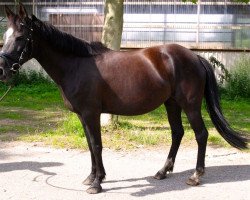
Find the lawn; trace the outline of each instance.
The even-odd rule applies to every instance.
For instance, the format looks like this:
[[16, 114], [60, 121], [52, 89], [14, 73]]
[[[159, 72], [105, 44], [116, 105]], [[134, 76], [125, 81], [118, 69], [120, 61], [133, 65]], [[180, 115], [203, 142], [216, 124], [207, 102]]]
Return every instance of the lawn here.
[[[80, 123], [75, 114], [71, 113], [64, 108], [62, 99], [56, 86], [51, 83], [40, 83], [29, 85], [19, 85], [13, 88], [3, 101], [0, 104], [0, 140], [7, 141], [18, 140], [32, 142], [40, 142], [47, 145], [51, 145], [56, 147], [71, 148], [87, 149], [87, 143]], [[104, 147], [115, 149], [130, 149], [142, 147], [150, 147], [169, 146], [171, 143], [171, 134], [169, 124], [165, 112], [164, 105], [145, 115], [131, 117], [121, 116], [118, 117], [118, 124], [115, 126], [102, 127], [102, 135]], [[223, 99], [222, 104], [223, 112], [234, 129], [250, 133], [250, 102], [246, 99], [231, 100]], [[209, 132], [209, 145], [224, 146], [228, 146], [221, 136], [217, 132], [213, 126], [205, 109], [203, 108], [202, 113]], [[183, 122], [185, 133], [182, 145], [195, 145], [194, 134], [190, 127], [184, 114], [183, 115]], [[0, 86], [0, 95], [4, 93], [4, 90], [8, 88], [2, 84]]]

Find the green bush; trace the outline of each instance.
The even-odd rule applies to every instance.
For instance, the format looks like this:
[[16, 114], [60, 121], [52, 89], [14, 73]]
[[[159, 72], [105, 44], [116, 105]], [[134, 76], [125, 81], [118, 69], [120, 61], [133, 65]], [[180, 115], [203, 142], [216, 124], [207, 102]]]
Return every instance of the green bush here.
[[250, 98], [250, 58], [246, 57], [242, 57], [236, 62], [231, 73], [230, 78], [227, 83], [225, 87], [226, 95], [228, 97], [231, 99], [242, 98]]
[[12, 79], [6, 84], [10, 84], [15, 86], [24, 85], [30, 85], [47, 84], [54, 84], [51, 79], [47, 76], [46, 76], [41, 72], [39, 72], [32, 70], [28, 71], [21, 71], [17, 74], [12, 77]]
[[26, 95], [37, 94], [37, 97], [43, 98], [43, 96], [49, 93], [54, 93], [55, 91], [57, 95], [57, 87], [56, 85], [51, 79], [40, 72], [38, 72], [33, 70], [26, 72], [22, 71], [19, 73], [13, 76], [13, 78], [7, 83], [0, 82], [0, 97], [2, 96], [7, 89], [9, 85], [12, 85], [13, 89], [11, 90], [16, 90], [16, 89], [21, 93], [17, 95], [23, 96], [24, 93]]

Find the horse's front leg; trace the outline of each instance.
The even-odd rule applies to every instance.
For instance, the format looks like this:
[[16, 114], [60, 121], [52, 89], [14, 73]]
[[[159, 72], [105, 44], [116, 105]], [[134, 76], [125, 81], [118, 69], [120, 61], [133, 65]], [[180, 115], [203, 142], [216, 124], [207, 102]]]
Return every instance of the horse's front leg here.
[[90, 139], [89, 134], [87, 134], [87, 131], [86, 126], [83, 119], [81, 115], [78, 115], [78, 117], [80, 120], [82, 124], [87, 140], [88, 145], [91, 155], [91, 172], [90, 174], [83, 182], [84, 185], [91, 185], [94, 181], [96, 177], [96, 166], [94, 154], [92, 149]]
[[101, 138], [100, 119], [100, 115], [95, 112], [87, 112], [89, 113], [84, 113], [80, 116], [79, 116], [83, 124], [89, 147], [91, 153], [92, 167], [91, 173], [83, 183], [91, 186], [87, 189], [87, 192], [93, 194], [101, 192], [102, 189], [101, 184], [102, 181], [105, 177], [105, 171], [102, 160], [102, 142]]

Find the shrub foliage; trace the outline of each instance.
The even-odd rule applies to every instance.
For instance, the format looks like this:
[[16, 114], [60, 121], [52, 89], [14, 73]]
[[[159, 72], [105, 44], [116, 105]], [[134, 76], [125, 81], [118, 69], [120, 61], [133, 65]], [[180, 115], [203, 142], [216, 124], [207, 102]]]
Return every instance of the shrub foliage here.
[[250, 58], [246, 57], [242, 57], [236, 62], [231, 74], [230, 78], [225, 87], [226, 92], [227, 96], [231, 98], [231, 99], [240, 98], [250, 98]]

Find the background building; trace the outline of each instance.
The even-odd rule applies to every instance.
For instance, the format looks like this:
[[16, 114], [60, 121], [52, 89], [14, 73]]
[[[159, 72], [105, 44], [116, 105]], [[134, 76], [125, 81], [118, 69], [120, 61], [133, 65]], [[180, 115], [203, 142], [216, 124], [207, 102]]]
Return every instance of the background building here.
[[[197, 4], [188, 3], [184, 3], [180, 0], [124, 0], [124, 25], [121, 48], [139, 48], [170, 43], [177, 43], [206, 55], [204, 56], [214, 55], [225, 64], [230, 64], [239, 53], [250, 52], [250, 4], [240, 3], [236, 3], [231, 0], [199, 0]], [[62, 30], [70, 33], [77, 37], [90, 41], [97, 41], [101, 39], [102, 26], [104, 19], [104, 0], [88, 0], [84, 1], [78, 0], [22, 0], [30, 13], [34, 13], [38, 18], [51, 23]], [[0, 20], [5, 16], [4, 11], [4, 5], [8, 5], [15, 10], [15, 1], [5, 0], [1, 0], [0, 5]], [[4, 18], [0, 25], [0, 39], [5, 29], [6, 20]]]

